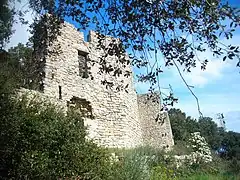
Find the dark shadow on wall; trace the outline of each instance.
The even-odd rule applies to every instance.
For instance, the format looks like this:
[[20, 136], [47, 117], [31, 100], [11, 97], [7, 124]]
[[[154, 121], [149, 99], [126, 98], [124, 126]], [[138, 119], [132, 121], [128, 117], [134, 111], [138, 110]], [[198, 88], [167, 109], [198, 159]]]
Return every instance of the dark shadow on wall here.
[[75, 111], [79, 113], [84, 117], [93, 119], [94, 117], [92, 111], [92, 109], [91, 102], [86, 100], [86, 99], [81, 98], [73, 96], [70, 100], [70, 101], [67, 102], [67, 107], [70, 108]]

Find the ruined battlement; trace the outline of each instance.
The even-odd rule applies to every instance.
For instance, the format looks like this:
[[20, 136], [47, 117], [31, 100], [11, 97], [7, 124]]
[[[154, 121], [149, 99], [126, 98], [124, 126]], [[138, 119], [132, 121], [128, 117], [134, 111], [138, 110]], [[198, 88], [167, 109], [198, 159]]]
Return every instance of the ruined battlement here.
[[[42, 64], [42, 69], [40, 69], [42, 76], [38, 83], [41, 87], [41, 94], [48, 99], [54, 99], [67, 108], [73, 107], [74, 102], [81, 112], [84, 109], [90, 116], [85, 118], [85, 123], [88, 127], [89, 137], [95, 140], [98, 144], [109, 147], [124, 147], [128, 148], [143, 145], [150, 145], [156, 147], [171, 147], [173, 144], [173, 138], [169, 119], [167, 115], [163, 123], [155, 120], [160, 117], [160, 103], [155, 103], [150, 99], [146, 99], [146, 95], [137, 95], [134, 88], [132, 71], [130, 64], [119, 63], [119, 59], [114, 55], [110, 55], [105, 58], [107, 65], [110, 65], [123, 72], [119, 75], [114, 75], [113, 72], [106, 73], [101, 71], [101, 58], [104, 52], [96, 46], [98, 40], [95, 32], [90, 31], [88, 37], [88, 41], [84, 41], [84, 34], [80, 32], [71, 24], [64, 22], [61, 26], [61, 33], [51, 45], [44, 47], [48, 50], [53, 50], [59, 48], [57, 53], [48, 53], [44, 55], [40, 54], [38, 57]], [[106, 84], [103, 83], [104, 80], [119, 84], [128, 85], [127, 91], [118, 91], [115, 87], [111, 88], [106, 88]], [[111, 37], [106, 37], [106, 43], [118, 42]], [[124, 58], [129, 58], [125, 53]], [[124, 74], [128, 71], [128, 75]]]

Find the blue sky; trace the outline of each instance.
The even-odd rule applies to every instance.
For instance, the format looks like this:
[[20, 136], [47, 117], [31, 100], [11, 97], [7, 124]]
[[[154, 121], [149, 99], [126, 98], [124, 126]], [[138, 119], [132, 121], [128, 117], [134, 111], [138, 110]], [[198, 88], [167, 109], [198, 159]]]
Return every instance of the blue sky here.
[[[216, 119], [216, 113], [223, 113], [225, 116], [227, 130], [231, 130], [233, 131], [240, 132], [240, 68], [236, 68], [237, 58], [231, 61], [223, 62], [221, 58], [217, 59], [212, 57], [209, 52], [199, 54], [201, 58], [207, 57], [213, 60], [207, 65], [207, 69], [201, 72], [200, 67], [193, 68], [191, 73], [183, 73], [184, 76], [189, 85], [195, 86], [193, 90], [199, 99], [201, 111], [204, 116], [210, 116], [218, 123]], [[176, 108], [179, 108], [187, 113], [186, 114], [196, 118], [200, 115], [198, 113], [196, 101], [184, 84], [181, 79], [178, 73], [174, 67], [171, 68], [164, 68], [164, 74], [160, 77], [160, 81], [161, 87], [167, 87], [171, 84], [174, 94], [179, 98], [179, 102], [173, 106]], [[15, 24], [14, 28], [16, 31], [12, 37], [7, 47], [15, 46], [19, 42], [26, 43], [28, 38], [30, 35], [28, 31], [27, 32], [28, 27], [19, 24]], [[234, 45], [240, 45], [240, 28], [235, 33], [233, 38], [228, 43]], [[135, 82], [136, 89], [139, 93], [143, 93], [147, 91], [148, 86], [147, 84], [139, 83]], [[230, 3], [235, 5], [240, 6], [240, 0], [231, 0]], [[26, 17], [31, 23], [33, 15], [29, 12]], [[22, 7], [22, 5], [17, 4], [16, 7]], [[166, 89], [165, 92], [170, 91]]]

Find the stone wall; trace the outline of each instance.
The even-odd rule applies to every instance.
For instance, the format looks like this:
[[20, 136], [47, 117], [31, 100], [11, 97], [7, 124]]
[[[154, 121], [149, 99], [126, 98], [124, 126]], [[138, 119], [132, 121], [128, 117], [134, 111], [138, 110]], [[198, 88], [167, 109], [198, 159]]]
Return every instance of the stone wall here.
[[66, 112], [67, 110], [67, 105], [65, 101], [61, 100], [51, 97], [47, 96], [40, 92], [35, 90], [32, 90], [24, 88], [19, 88], [21, 89], [17, 89], [15, 93], [16, 93], [16, 96], [13, 96], [18, 100], [22, 100], [23, 98], [27, 98], [28, 102], [28, 103], [35, 102], [39, 104], [37, 105], [41, 105], [45, 107], [39, 107], [39, 110], [44, 109], [50, 104], [53, 105], [56, 110], [60, 112]]
[[[62, 24], [61, 34], [53, 44], [51, 47], [46, 47], [53, 50], [55, 45], [60, 44], [60, 50], [58, 54], [49, 54], [45, 58], [45, 62], [46, 62], [44, 70], [45, 78], [43, 82], [44, 85], [43, 92], [46, 96], [52, 97], [67, 102], [71, 101], [71, 99], [75, 97], [89, 101], [92, 108], [93, 119], [86, 119], [85, 124], [89, 126], [89, 136], [101, 145], [112, 147], [134, 147], [142, 143], [140, 122], [138, 116], [138, 109], [136, 92], [134, 90], [132, 82], [132, 74], [129, 78], [122, 76], [116, 78], [110, 75], [104, 74], [99, 74], [99, 64], [97, 63], [94, 65], [89, 61], [84, 62], [84, 56], [92, 61], [98, 62], [102, 52], [95, 50], [95, 46], [92, 42], [96, 41], [94, 32], [90, 32], [89, 37], [90, 42], [85, 42], [84, 39], [83, 33], [79, 33], [73, 26], [67, 23]], [[124, 91], [117, 91], [113, 89], [108, 89], [100, 82], [105, 79], [110, 80], [120, 84], [122, 80], [125, 84], [129, 84], [128, 93]], [[83, 77], [79, 68], [84, 67], [85, 62], [88, 67], [88, 73], [92, 75], [94, 79]], [[113, 63], [117, 59], [111, 55], [106, 61]], [[78, 66], [80, 62], [82, 65]]]
[[[56, 99], [67, 106], [71, 106], [77, 101], [80, 107], [90, 111], [92, 118], [86, 118], [84, 124], [88, 126], [89, 132], [89, 137], [93, 139], [100, 145], [111, 147], [124, 147], [129, 148], [139, 146], [145, 143], [157, 147], [162, 147], [166, 145], [173, 145], [170, 123], [168, 119], [164, 125], [160, 125], [153, 120], [160, 111], [159, 107], [155, 104], [148, 103], [146, 106], [143, 102], [144, 96], [137, 96], [133, 83], [133, 77], [131, 72], [130, 77], [122, 75], [116, 77], [112, 74], [100, 73], [100, 60], [105, 51], [96, 48], [97, 42], [96, 33], [91, 30], [88, 36], [88, 42], [84, 41], [84, 34], [80, 32], [68, 23], [64, 22], [61, 26], [61, 33], [51, 46], [46, 46], [44, 52], [51, 52], [58, 47], [58, 53], [48, 53], [43, 57], [41, 54], [39, 62], [44, 62], [44, 66], [41, 73], [44, 74], [42, 82], [42, 94], [50, 99]], [[114, 56], [106, 56], [106, 64], [117, 66], [120, 69], [132, 72], [130, 65], [118, 63], [118, 59]], [[124, 91], [118, 91], [114, 88], [108, 89], [102, 83], [103, 80], [111, 81], [115, 84], [128, 84], [128, 92]], [[106, 43], [108, 43], [114, 38], [106, 37]], [[125, 58], [128, 58], [126, 54]]]
[[143, 143], [146, 145], [152, 146], [157, 148], [161, 148], [168, 149], [174, 145], [174, 144], [171, 127], [169, 118], [167, 112], [163, 112], [159, 111], [161, 110], [159, 94], [155, 93], [157, 94], [144, 94], [138, 95], [138, 104], [139, 116], [141, 123], [143, 135]]

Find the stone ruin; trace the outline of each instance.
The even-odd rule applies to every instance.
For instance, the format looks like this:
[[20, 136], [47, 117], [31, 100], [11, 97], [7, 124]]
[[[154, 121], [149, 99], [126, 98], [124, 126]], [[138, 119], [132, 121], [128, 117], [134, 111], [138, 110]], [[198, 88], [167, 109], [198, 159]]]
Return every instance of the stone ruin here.
[[[99, 62], [102, 52], [96, 48], [98, 39], [95, 32], [91, 31], [88, 36], [88, 41], [84, 41], [84, 34], [80, 32], [71, 24], [63, 22], [60, 29], [61, 33], [52, 44], [41, 49], [38, 53], [37, 57], [38, 69], [33, 70], [43, 76], [33, 80], [37, 85], [37, 91], [31, 89], [31, 93], [39, 94], [47, 100], [56, 103], [65, 109], [73, 107], [81, 112], [84, 116], [84, 123], [88, 128], [89, 138], [91, 138], [100, 145], [113, 148], [130, 148], [143, 145], [147, 145], [159, 148], [165, 148], [169, 149], [174, 144], [170, 122], [167, 112], [160, 112], [161, 106], [157, 101], [152, 101], [148, 94], [137, 94], [134, 88], [132, 71], [130, 65], [126, 65], [116, 64], [121, 68], [129, 70], [130, 76], [119, 75], [119, 77], [115, 77], [110, 74], [99, 73], [99, 63], [92, 64], [91, 61]], [[109, 88], [102, 84], [103, 79], [114, 81], [116, 83], [123, 83], [128, 84], [128, 91], [119, 91]], [[107, 56], [107, 63], [115, 63], [117, 59], [113, 56]], [[58, 53], [40, 53], [49, 51], [58, 48]], [[159, 99], [159, 97], [156, 93], [153, 97]], [[90, 73], [93, 78], [88, 78]]]

